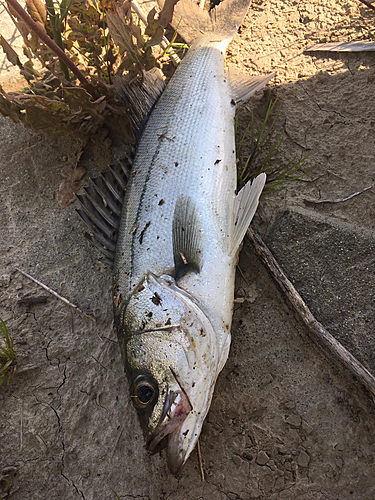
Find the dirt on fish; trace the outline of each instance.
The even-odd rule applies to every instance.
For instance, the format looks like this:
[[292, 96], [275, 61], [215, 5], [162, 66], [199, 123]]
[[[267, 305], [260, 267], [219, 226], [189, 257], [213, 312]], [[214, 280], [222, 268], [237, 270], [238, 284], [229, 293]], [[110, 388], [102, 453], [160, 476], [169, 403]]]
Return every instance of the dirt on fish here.
[[[218, 380], [213, 401], [200, 438], [204, 483], [196, 450], [192, 454], [179, 478], [169, 474], [164, 452], [148, 457], [136, 413], [129, 399], [128, 389], [113, 328], [111, 272], [98, 261], [98, 253], [82, 236], [85, 230], [73, 207], [61, 208], [56, 200], [61, 171], [75, 164], [83, 144], [76, 138], [50, 140], [3, 119], [0, 123], [0, 195], [0, 314], [14, 340], [18, 366], [10, 384], [0, 387], [0, 495], [16, 500], [95, 499], [203, 500], [372, 500], [375, 496], [374, 460], [375, 456], [375, 403], [361, 385], [315, 345], [256, 256], [249, 242], [245, 240], [240, 260], [242, 275], [238, 274], [230, 356]], [[320, 42], [372, 39], [375, 27], [375, 13], [355, 0], [296, 2], [256, 1], [228, 51], [228, 64], [248, 73], [265, 74], [277, 70], [276, 80], [241, 109], [238, 118], [242, 131], [250, 121], [252, 104], [256, 124], [260, 124], [271, 99], [279, 95], [283, 103], [278, 126], [285, 138], [279, 154], [285, 162], [310, 154], [303, 168], [307, 174], [282, 191], [264, 195], [254, 224], [319, 321], [374, 374], [374, 301], [375, 191], [374, 187], [344, 202], [312, 204], [303, 200], [339, 199], [374, 185], [375, 69], [373, 53], [303, 53], [307, 46]], [[56, 299], [14, 270], [18, 266], [97, 318], [95, 324]], [[4, 62], [0, 74], [0, 80], [6, 77]]]

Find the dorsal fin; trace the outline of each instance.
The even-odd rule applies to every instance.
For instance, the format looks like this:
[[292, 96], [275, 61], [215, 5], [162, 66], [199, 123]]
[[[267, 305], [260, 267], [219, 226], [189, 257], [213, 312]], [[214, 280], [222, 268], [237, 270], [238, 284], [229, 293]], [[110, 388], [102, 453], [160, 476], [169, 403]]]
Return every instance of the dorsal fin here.
[[175, 268], [175, 280], [177, 281], [190, 271], [200, 272], [202, 259], [201, 230], [201, 226], [199, 214], [193, 201], [189, 196], [181, 196], [176, 203], [173, 220], [172, 231], [174, 260]]
[[119, 96], [126, 107], [132, 126], [135, 139], [138, 141], [153, 107], [163, 91], [165, 87], [165, 83], [162, 72], [157, 67], [152, 69], [134, 78], [134, 75], [130, 74], [115, 78], [114, 82], [114, 86]]
[[96, 178], [91, 179], [93, 183], [84, 188], [84, 193], [76, 195], [81, 207], [77, 212], [90, 230], [90, 233], [85, 233], [85, 237], [97, 248], [103, 253], [104, 257], [102, 260], [112, 269], [116, 247], [117, 236], [123, 202], [126, 188], [130, 172], [130, 162], [126, 159], [113, 166]]

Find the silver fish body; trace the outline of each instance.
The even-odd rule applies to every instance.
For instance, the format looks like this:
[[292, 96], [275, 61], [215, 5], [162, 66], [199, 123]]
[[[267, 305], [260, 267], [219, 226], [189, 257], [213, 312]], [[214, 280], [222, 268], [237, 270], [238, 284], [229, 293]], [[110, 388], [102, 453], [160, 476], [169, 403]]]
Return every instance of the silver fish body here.
[[216, 380], [227, 359], [230, 345], [230, 330], [233, 308], [235, 270], [239, 246], [257, 205], [265, 180], [264, 173], [236, 194], [237, 181], [234, 135], [235, 97], [241, 85], [224, 70], [224, 53], [230, 37], [216, 36], [210, 34], [196, 38], [150, 115], [139, 144], [124, 202], [117, 242], [114, 269], [115, 322], [122, 354], [129, 379], [131, 395], [137, 409], [149, 449], [153, 451], [167, 440], [169, 468], [174, 472], [178, 472], [195, 446], [210, 405]]

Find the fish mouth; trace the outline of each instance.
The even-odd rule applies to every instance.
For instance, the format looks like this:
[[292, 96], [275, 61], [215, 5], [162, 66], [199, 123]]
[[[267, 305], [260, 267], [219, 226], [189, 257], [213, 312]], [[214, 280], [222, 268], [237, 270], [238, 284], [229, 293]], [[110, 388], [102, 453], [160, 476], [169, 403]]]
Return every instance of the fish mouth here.
[[187, 417], [192, 411], [192, 406], [185, 392], [180, 390], [170, 392], [167, 397], [164, 406], [163, 412], [157, 427], [148, 440], [146, 447], [149, 452], [153, 454], [167, 447], [168, 465], [172, 473], [177, 474], [181, 471], [183, 465], [188, 457], [188, 447], [184, 445], [184, 438], [182, 430]]

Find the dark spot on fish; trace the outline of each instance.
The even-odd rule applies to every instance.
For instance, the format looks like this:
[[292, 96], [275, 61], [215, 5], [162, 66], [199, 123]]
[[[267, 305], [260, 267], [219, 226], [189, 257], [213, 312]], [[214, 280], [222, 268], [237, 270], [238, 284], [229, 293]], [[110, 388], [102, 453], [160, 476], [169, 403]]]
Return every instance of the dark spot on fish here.
[[150, 312], [145, 315], [149, 318], [150, 318], [154, 315], [152, 314], [154, 313]]
[[217, 159], [214, 163], [214, 165], [215, 165], [219, 164], [222, 160], [221, 159]]
[[151, 223], [151, 221], [149, 221], [145, 226], [142, 231], [140, 235], [139, 242], [141, 245], [143, 242], [143, 240], [145, 232], [150, 225]]
[[153, 297], [151, 299], [154, 304], [158, 306], [159, 305], [161, 304], [162, 300], [158, 293], [156, 292], [155, 292]]
[[229, 329], [229, 325], [227, 324], [226, 323], [225, 327], [228, 331]]
[[171, 325], [171, 320], [169, 317], [165, 324], [167, 327], [167, 325]]
[[160, 239], [159, 235], [158, 237], [157, 235], [157, 240]]
[[186, 430], [183, 434], [184, 437], [186, 437], [189, 432], [189, 428], [188, 430]]
[[158, 204], [160, 206], [161, 206], [165, 203], [164, 199], [161, 199]]
[[200, 330], [201, 337], [202, 336], [206, 336], [206, 335], [204, 331], [202, 327]]
[[235, 106], [236, 104], [236, 103], [234, 99], [231, 100], [231, 105]]
[[144, 288], [144, 285], [142, 285], [140, 286], [138, 291], [140, 292], [144, 290], [145, 286]]
[[176, 167], [180, 164], [178, 162], [174, 162], [174, 163]]
[[195, 382], [193, 382], [192, 385], [192, 387], [195, 387]]

